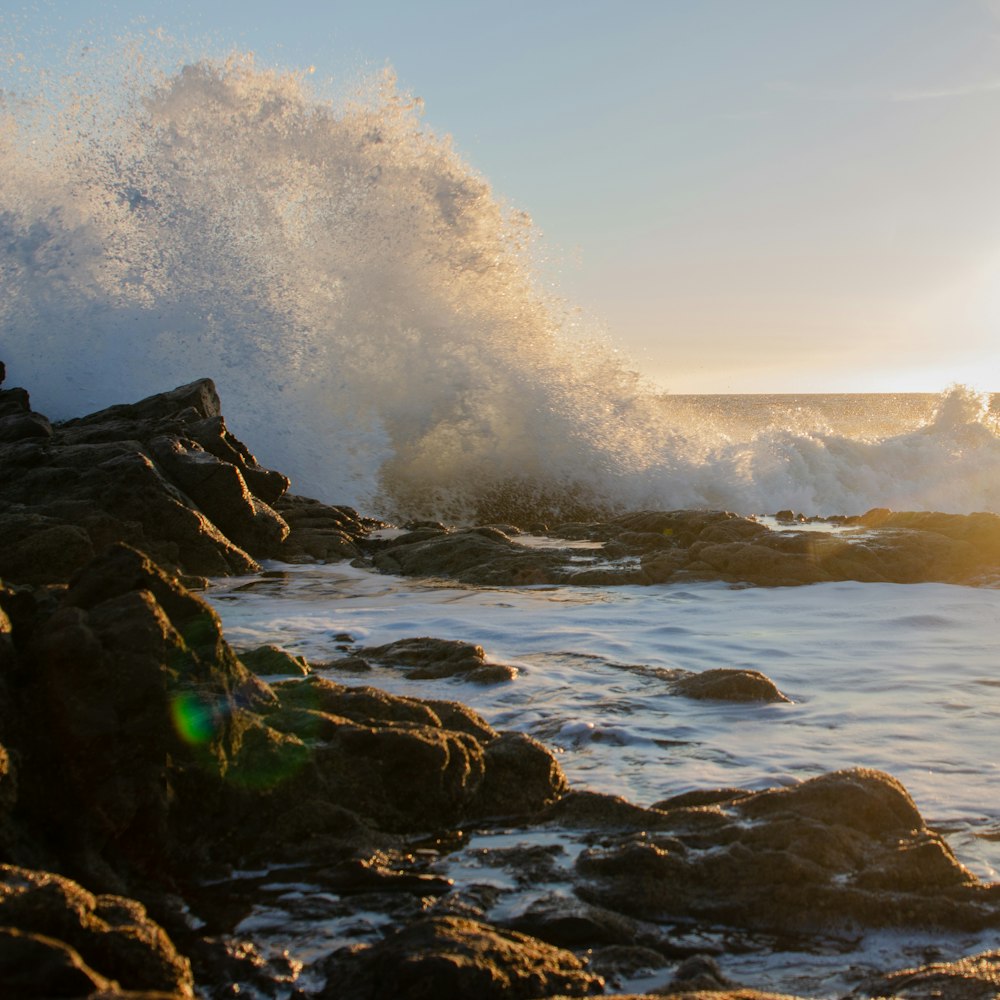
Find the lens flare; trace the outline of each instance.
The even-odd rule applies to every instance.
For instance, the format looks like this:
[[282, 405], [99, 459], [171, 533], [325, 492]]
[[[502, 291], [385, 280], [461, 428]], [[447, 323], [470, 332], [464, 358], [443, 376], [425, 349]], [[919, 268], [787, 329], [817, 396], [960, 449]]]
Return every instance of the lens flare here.
[[184, 692], [175, 696], [171, 704], [171, 715], [174, 726], [178, 734], [186, 743], [196, 746], [209, 742], [215, 732], [215, 724], [213, 708], [210, 704], [192, 692]]

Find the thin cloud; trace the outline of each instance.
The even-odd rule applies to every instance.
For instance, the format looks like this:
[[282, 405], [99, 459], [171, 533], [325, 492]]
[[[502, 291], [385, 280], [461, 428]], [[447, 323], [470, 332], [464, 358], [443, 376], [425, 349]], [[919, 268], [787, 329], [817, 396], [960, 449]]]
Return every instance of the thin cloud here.
[[912, 102], [956, 99], [979, 96], [1000, 91], [1000, 80], [995, 80], [955, 87], [945, 87], [934, 89], [896, 92], [890, 95], [890, 100], [894, 102]]

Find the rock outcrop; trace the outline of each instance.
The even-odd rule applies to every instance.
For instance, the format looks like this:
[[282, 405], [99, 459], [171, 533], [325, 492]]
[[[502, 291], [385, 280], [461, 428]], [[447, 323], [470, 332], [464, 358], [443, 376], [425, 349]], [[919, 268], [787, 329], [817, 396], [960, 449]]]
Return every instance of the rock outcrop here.
[[649, 812], [644, 832], [611, 833], [580, 856], [576, 865], [583, 880], [577, 891], [584, 900], [643, 919], [708, 921], [768, 932], [794, 934], [830, 932], [842, 927], [921, 926], [971, 930], [1000, 925], [1000, 885], [982, 883], [957, 861], [942, 837], [927, 828], [906, 791], [891, 776], [862, 768], [819, 776], [794, 786], [752, 793], [721, 791], [716, 799], [703, 794], [695, 805], [690, 797], [659, 802]]
[[[112, 542], [124, 542], [142, 549], [162, 564], [196, 574], [222, 574], [255, 571], [257, 558], [275, 556], [289, 528], [270, 505], [287, 489], [287, 478], [258, 466], [250, 452], [227, 430], [213, 384], [207, 378], [133, 404], [117, 406], [55, 426], [48, 435], [27, 434], [0, 442], [0, 530], [7, 542], [0, 553], [0, 577], [18, 582], [42, 583], [62, 581]], [[20, 403], [26, 420], [30, 413], [25, 390], [13, 389], [0, 392], [0, 409]]]
[[721, 511], [640, 511], [600, 522], [557, 525], [549, 533], [568, 542], [588, 541], [600, 547], [586, 551], [530, 547], [495, 527], [455, 529], [425, 528], [364, 546], [374, 567], [384, 572], [412, 576], [446, 577], [477, 585], [571, 584], [580, 586], [647, 585], [696, 580], [708, 580], [765, 586], [789, 586], [844, 580], [903, 583], [932, 582], [991, 585], [1000, 579], [1000, 516], [989, 513], [958, 515], [873, 510], [862, 516], [838, 518], [829, 531], [810, 530], [797, 523], [772, 529], [755, 519]]

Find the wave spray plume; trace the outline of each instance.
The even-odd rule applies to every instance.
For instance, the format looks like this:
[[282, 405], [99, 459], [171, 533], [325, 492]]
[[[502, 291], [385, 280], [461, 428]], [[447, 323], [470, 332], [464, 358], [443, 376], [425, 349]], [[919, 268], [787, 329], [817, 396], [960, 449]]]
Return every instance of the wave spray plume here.
[[208, 375], [216, 379], [230, 424], [265, 463], [292, 475], [294, 490], [390, 515], [492, 518], [579, 513], [628, 507], [724, 506], [747, 512], [792, 506], [812, 512], [852, 512], [876, 505], [1000, 509], [1000, 448], [995, 427], [963, 389], [927, 427], [896, 438], [864, 443], [812, 428], [772, 427], [735, 437], [699, 421], [678, 423], [657, 393], [597, 339], [588, 339], [569, 310], [537, 280], [537, 241], [528, 216], [505, 207], [451, 146], [422, 125], [419, 102], [399, 92], [389, 71], [342, 100], [320, 98], [305, 74], [259, 69], [250, 57], [196, 61], [168, 73], [145, 67], [127, 47], [108, 72], [84, 73], [26, 97], [5, 92], [0, 110], [0, 349], [13, 379], [31, 388], [36, 408], [62, 419]]

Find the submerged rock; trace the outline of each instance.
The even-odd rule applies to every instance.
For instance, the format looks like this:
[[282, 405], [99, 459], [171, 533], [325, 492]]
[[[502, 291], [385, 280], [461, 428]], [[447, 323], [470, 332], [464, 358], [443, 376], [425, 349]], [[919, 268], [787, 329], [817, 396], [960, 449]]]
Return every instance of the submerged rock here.
[[383, 646], [359, 648], [352, 656], [352, 662], [359, 658], [366, 663], [369, 661], [402, 669], [411, 680], [438, 679], [459, 676], [474, 683], [489, 684], [515, 679], [518, 672], [516, 668], [502, 664], [488, 663], [482, 646], [460, 641], [420, 637], [399, 640]]
[[673, 689], [676, 694], [695, 699], [762, 702], [789, 702], [788, 698], [780, 692], [772, 680], [758, 671], [745, 669], [717, 668], [682, 677], [673, 683]]

